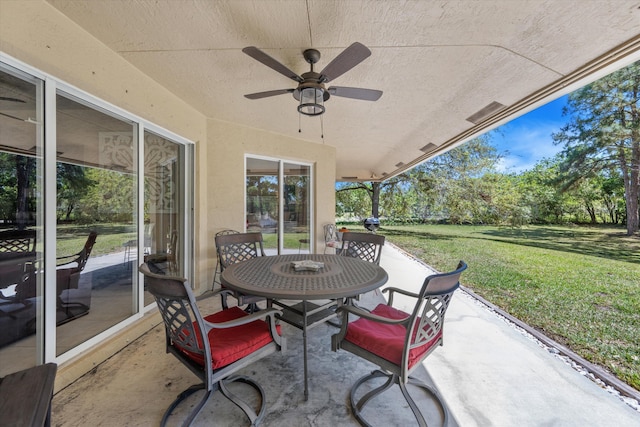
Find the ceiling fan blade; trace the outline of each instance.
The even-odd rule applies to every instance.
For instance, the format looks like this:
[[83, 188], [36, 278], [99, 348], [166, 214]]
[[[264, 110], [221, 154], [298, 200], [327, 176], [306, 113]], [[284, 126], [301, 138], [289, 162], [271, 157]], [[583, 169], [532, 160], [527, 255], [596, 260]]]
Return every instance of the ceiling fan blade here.
[[276, 71], [293, 80], [299, 82], [303, 81], [302, 77], [301, 77], [280, 62], [273, 58], [254, 46], [242, 48], [242, 50], [244, 53]]
[[277, 90], [274, 90], [268, 91], [249, 94], [244, 95], [246, 98], [251, 99], [259, 99], [278, 95], [290, 93], [293, 93], [295, 89], [281, 89]]
[[340, 76], [354, 67], [371, 55], [371, 51], [364, 45], [358, 42], [354, 42], [328, 64], [320, 73], [324, 78], [324, 82], [330, 81]]
[[365, 89], [361, 88], [347, 87], [338, 87], [335, 86], [327, 88], [330, 94], [336, 96], [369, 101], [376, 101], [382, 96], [383, 92], [379, 90]]

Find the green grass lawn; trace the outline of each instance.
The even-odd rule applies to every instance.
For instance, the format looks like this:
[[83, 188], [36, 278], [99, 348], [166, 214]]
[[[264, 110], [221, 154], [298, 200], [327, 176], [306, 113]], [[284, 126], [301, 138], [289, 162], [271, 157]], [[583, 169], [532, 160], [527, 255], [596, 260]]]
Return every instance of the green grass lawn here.
[[82, 250], [89, 234], [94, 229], [98, 234], [91, 256], [97, 256], [122, 251], [124, 250], [123, 243], [129, 240], [136, 239], [135, 226], [123, 224], [95, 224], [86, 226], [74, 225], [60, 225], [57, 227], [56, 240], [56, 250], [58, 256], [74, 254]]
[[452, 270], [461, 258], [470, 265], [462, 280], [463, 285], [592, 362], [604, 367], [631, 386], [640, 390], [640, 238], [627, 236], [622, 228], [533, 226], [517, 229], [483, 226], [421, 225], [417, 226], [385, 226], [379, 230], [387, 239], [441, 271]]

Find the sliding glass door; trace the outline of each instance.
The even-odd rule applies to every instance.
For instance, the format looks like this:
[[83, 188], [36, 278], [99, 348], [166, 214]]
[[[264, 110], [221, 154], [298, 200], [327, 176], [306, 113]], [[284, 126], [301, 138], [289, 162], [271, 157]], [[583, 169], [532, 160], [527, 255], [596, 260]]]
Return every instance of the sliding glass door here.
[[263, 234], [265, 249], [269, 254], [296, 253], [310, 253], [312, 245], [311, 226], [312, 219], [311, 198], [311, 166], [282, 160], [254, 157], [247, 156], [246, 161], [246, 223], [247, 231], [257, 231]]
[[38, 77], [3, 63], [0, 67], [0, 376], [46, 362], [62, 363], [101, 342], [153, 309], [151, 296], [144, 290], [137, 268], [143, 260], [153, 264], [154, 271], [190, 277], [192, 181], [188, 171], [192, 170], [192, 145], [182, 138], [52, 78]]

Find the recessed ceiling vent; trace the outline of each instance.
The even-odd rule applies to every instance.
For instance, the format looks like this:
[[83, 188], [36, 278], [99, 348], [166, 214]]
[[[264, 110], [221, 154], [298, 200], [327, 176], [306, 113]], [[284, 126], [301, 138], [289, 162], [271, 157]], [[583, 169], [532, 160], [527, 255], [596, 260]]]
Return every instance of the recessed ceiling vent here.
[[503, 109], [507, 107], [499, 102], [494, 101], [471, 116], [466, 119], [468, 121], [475, 124], [479, 124], [483, 121], [490, 116]]
[[421, 148], [420, 149], [421, 151], [425, 153], [429, 153], [435, 150], [437, 147], [436, 145], [432, 143], [428, 143], [428, 144]]
[[355, 180], [359, 178], [356, 176], [342, 176], [342, 179], [347, 180]]
[[397, 168], [404, 166], [404, 163], [402, 162], [400, 162], [396, 164], [395, 167], [399, 167]]

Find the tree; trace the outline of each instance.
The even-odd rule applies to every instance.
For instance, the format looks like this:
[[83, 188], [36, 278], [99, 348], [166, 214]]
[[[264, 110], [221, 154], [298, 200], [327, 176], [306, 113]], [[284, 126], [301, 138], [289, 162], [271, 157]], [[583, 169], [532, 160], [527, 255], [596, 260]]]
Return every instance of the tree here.
[[67, 163], [57, 162], [57, 198], [59, 217], [64, 216], [64, 220], [69, 220], [73, 211], [82, 198], [87, 195], [90, 189], [96, 182], [88, 178], [85, 173], [87, 168]]
[[485, 134], [428, 161], [401, 175], [398, 179], [409, 182], [428, 198], [431, 205], [431, 213], [446, 218], [455, 223], [476, 222], [481, 212], [486, 211], [486, 205], [491, 201], [489, 186], [490, 180], [482, 181], [483, 175], [493, 171], [501, 156], [491, 144], [491, 134]]
[[640, 63], [635, 63], [570, 94], [568, 103], [563, 114], [570, 117], [569, 122], [558, 133], [552, 134], [555, 143], [564, 145], [563, 179], [566, 189], [584, 179], [595, 175], [602, 171], [613, 168], [619, 171], [623, 179], [626, 208], [627, 236], [638, 232], [640, 219], [638, 207], [640, 194], [640, 113], [639, 109], [640, 97]]

